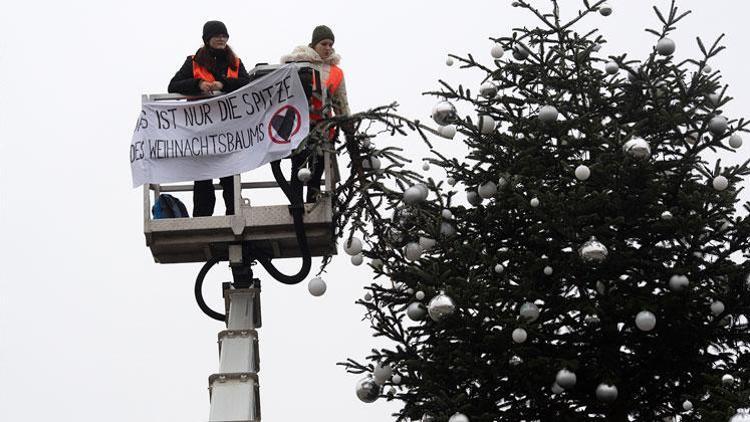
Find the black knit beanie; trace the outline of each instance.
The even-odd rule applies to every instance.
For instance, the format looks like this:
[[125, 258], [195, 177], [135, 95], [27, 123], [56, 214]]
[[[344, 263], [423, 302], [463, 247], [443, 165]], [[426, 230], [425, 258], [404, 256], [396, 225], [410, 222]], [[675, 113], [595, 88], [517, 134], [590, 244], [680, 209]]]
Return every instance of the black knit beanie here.
[[331, 29], [324, 25], [320, 25], [315, 28], [312, 34], [312, 40], [310, 46], [314, 48], [316, 44], [325, 39], [329, 39], [335, 41], [334, 35]]
[[219, 35], [229, 35], [226, 27], [224, 23], [220, 21], [209, 21], [204, 24], [203, 31], [203, 41], [207, 44], [210, 38]]

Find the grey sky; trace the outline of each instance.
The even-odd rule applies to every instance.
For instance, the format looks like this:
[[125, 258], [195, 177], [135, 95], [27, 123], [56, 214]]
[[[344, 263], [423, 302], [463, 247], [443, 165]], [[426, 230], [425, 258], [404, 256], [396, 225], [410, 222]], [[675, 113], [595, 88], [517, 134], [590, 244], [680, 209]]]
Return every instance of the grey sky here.
[[[469, 53], [489, 64], [490, 36], [506, 35], [513, 26], [535, 24], [531, 17], [510, 6], [510, 1], [490, 1], [266, 2], [133, 1], [116, 3], [87, 1], [43, 2], [32, 0], [7, 4], [0, 18], [0, 173], [0, 421], [200, 421], [208, 419], [207, 376], [218, 369], [216, 334], [223, 326], [203, 316], [194, 304], [192, 288], [198, 265], [155, 265], [145, 245], [142, 230], [141, 189], [131, 189], [128, 148], [142, 93], [161, 93], [184, 59], [200, 46], [201, 25], [208, 19], [224, 20], [231, 35], [229, 42], [249, 68], [256, 62], [275, 62], [296, 45], [307, 43], [313, 26], [324, 23], [333, 28], [354, 112], [398, 100], [401, 114], [426, 120], [435, 100], [420, 93], [437, 87], [437, 78], [477, 85], [477, 76], [444, 64], [447, 53]], [[347, 256], [338, 256], [325, 277], [329, 291], [321, 298], [310, 297], [304, 284], [292, 288], [266, 280], [264, 285], [260, 380], [263, 418], [270, 421], [315, 420], [387, 421], [395, 406], [387, 403], [363, 404], [353, 395], [356, 378], [333, 365], [349, 357], [362, 358], [376, 345], [355, 301], [371, 278], [366, 267], [352, 267]], [[735, 100], [726, 110], [732, 117], [749, 116], [750, 92], [746, 66], [750, 31], [746, 20], [750, 7], [737, 0], [682, 0], [680, 6], [694, 11], [674, 34], [678, 58], [697, 57], [695, 36], [701, 34], [708, 43], [724, 31], [727, 49], [711, 65], [721, 70]], [[585, 27], [598, 26], [610, 42], [600, 53], [644, 57], [656, 41], [642, 29], [659, 24], [649, 7], [654, 3], [667, 8], [669, 1], [612, 1], [614, 15], [587, 19]], [[206, 294], [215, 306], [219, 300], [219, 283], [228, 279], [228, 272], [213, 272], [207, 284]], [[401, 141], [418, 168], [423, 153], [415, 136]], [[723, 154], [724, 161], [736, 162], [749, 156], [749, 136], [738, 154]], [[438, 148], [460, 152], [456, 141], [437, 140]], [[292, 260], [283, 267], [291, 271], [299, 264]], [[564, 0], [565, 8], [580, 2]], [[392, 140], [375, 140], [380, 146]], [[260, 203], [272, 197], [256, 197]]]

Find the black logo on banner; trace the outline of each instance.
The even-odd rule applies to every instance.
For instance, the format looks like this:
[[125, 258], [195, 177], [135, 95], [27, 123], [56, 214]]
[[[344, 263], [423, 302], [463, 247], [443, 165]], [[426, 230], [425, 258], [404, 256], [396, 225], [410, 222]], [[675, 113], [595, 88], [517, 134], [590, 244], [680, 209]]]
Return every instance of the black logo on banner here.
[[302, 120], [300, 113], [296, 108], [290, 105], [286, 105], [275, 112], [271, 118], [268, 130], [272, 142], [279, 144], [289, 144], [292, 137], [299, 132]]

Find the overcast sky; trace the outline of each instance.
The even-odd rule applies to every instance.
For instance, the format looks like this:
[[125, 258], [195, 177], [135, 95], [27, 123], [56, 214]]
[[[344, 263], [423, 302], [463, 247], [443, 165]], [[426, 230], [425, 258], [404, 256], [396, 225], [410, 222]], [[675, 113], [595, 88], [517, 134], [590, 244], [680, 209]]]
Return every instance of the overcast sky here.
[[[471, 54], [489, 64], [490, 36], [507, 35], [513, 26], [536, 24], [507, 1], [250, 2], [144, 1], [112, 2], [72, 0], [61, 2], [27, 0], [7, 3], [0, 18], [0, 240], [0, 421], [206, 421], [209, 408], [206, 378], [218, 369], [216, 335], [223, 325], [202, 315], [193, 301], [192, 288], [199, 265], [156, 265], [144, 243], [141, 190], [131, 188], [128, 148], [142, 93], [165, 92], [169, 79], [201, 43], [201, 27], [206, 20], [221, 19], [228, 25], [231, 45], [250, 69], [255, 62], [275, 62], [296, 45], [308, 43], [313, 26], [325, 23], [334, 29], [353, 112], [398, 100], [403, 115], [426, 120], [435, 100], [420, 93], [437, 87], [438, 78], [474, 86], [478, 76], [444, 65], [446, 53]], [[353, 395], [356, 378], [334, 365], [348, 357], [361, 358], [376, 344], [355, 302], [372, 275], [365, 267], [353, 267], [345, 255], [337, 257], [326, 276], [329, 291], [321, 298], [310, 297], [304, 283], [290, 288], [264, 278], [260, 381], [263, 419], [271, 421], [316, 420], [387, 421], [396, 406], [392, 403], [363, 404]], [[710, 42], [725, 31], [727, 50], [711, 64], [722, 71], [735, 101], [725, 109], [730, 116], [748, 116], [750, 87], [747, 76], [748, 6], [738, 0], [681, 0], [680, 6], [694, 10], [674, 35], [678, 58], [697, 57], [696, 34]], [[655, 41], [642, 27], [658, 25], [649, 5], [668, 7], [669, 1], [612, 1], [614, 15], [589, 18], [583, 27], [599, 27], [610, 42], [600, 54], [629, 54], [644, 58]], [[228, 271], [212, 272], [205, 288], [208, 300], [217, 307], [220, 282], [229, 280]], [[722, 157], [730, 163], [747, 157], [747, 144], [737, 153]], [[438, 140], [437, 147], [458, 152], [457, 141]], [[419, 167], [422, 149], [410, 146], [407, 151]], [[299, 263], [291, 259], [283, 268], [294, 270]], [[418, 144], [415, 136], [400, 143]], [[565, 0], [564, 8], [580, 2]], [[376, 140], [380, 146], [392, 140]]]

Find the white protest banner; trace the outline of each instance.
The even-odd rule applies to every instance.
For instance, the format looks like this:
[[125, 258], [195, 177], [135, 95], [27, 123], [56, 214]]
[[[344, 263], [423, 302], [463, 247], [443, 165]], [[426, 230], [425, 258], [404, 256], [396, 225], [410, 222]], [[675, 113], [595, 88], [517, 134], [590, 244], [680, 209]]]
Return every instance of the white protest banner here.
[[147, 183], [165, 183], [219, 178], [252, 170], [270, 162], [288, 156], [309, 133], [308, 103], [295, 64], [288, 64], [232, 93], [196, 101], [157, 101], [143, 103], [138, 122], [130, 145], [130, 160], [134, 187]]

